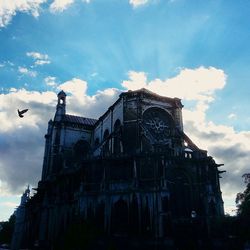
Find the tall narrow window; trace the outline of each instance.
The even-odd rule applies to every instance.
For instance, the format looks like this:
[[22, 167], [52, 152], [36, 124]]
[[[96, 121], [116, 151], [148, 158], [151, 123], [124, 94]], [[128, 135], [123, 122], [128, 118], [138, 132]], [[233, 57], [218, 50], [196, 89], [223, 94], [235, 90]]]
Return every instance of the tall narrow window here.
[[104, 141], [103, 148], [103, 154], [104, 156], [108, 156], [110, 154], [109, 141], [109, 132], [107, 128], [104, 133], [103, 140]]
[[119, 119], [117, 120], [116, 121], [114, 125], [114, 137], [113, 152], [115, 154], [120, 154], [121, 152], [121, 123]]

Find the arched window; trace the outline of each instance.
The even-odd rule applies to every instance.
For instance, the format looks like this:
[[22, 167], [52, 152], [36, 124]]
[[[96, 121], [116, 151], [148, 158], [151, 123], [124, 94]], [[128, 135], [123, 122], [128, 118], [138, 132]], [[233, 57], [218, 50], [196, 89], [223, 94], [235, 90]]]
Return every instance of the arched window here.
[[117, 119], [114, 125], [114, 136], [113, 149], [113, 153], [116, 154], [120, 154], [122, 152], [121, 147], [121, 142], [122, 144], [121, 137], [121, 123], [119, 119]]
[[97, 205], [96, 211], [96, 215], [95, 217], [96, 221], [96, 225], [99, 229], [104, 230], [105, 220], [105, 204], [103, 200], [102, 202]]
[[129, 226], [128, 215], [128, 204], [123, 200], [121, 199], [117, 201], [112, 208], [112, 213], [111, 217], [112, 225], [112, 231], [113, 233], [126, 234], [128, 233]]
[[107, 128], [104, 133], [103, 139], [104, 143], [103, 148], [103, 154], [104, 156], [108, 156], [110, 154], [109, 141], [109, 131]]
[[66, 95], [64, 91], [60, 91], [57, 96], [58, 96], [58, 105], [65, 105], [66, 103]]
[[139, 232], [139, 207], [137, 198], [135, 194], [133, 194], [132, 199], [131, 203], [130, 201], [129, 212], [129, 232], [130, 232], [132, 236], [137, 235]]
[[166, 111], [160, 108], [156, 107], [152, 107], [148, 109], [143, 113], [143, 115], [142, 128], [146, 136], [148, 141], [151, 144], [157, 143], [158, 144], [164, 144], [169, 140], [167, 139], [171, 136], [174, 126], [174, 121], [171, 115]]
[[169, 187], [170, 197], [169, 204], [171, 212], [174, 217], [189, 217], [192, 210], [193, 204], [192, 199], [191, 180], [189, 175], [185, 172], [181, 170], [168, 170], [167, 172], [167, 176], [166, 176], [169, 182]]
[[142, 224], [142, 230], [143, 234], [147, 235], [148, 237], [151, 233], [151, 229], [150, 216], [149, 200], [147, 196], [145, 196], [145, 202], [142, 206], [142, 219], [143, 217]]
[[90, 144], [85, 140], [80, 140], [78, 141], [77, 141], [73, 148], [74, 153], [76, 160], [81, 160], [85, 158], [89, 155], [90, 149]]

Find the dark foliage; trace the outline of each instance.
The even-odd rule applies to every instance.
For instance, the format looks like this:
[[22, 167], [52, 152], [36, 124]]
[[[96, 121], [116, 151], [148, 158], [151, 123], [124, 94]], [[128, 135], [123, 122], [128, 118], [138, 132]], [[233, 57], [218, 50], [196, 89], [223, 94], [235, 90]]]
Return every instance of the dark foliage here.
[[245, 184], [246, 182], [246, 188], [243, 193], [239, 193], [236, 195], [237, 215], [237, 224], [239, 235], [239, 237], [243, 240], [250, 240], [250, 193], [250, 173], [247, 173], [242, 176], [244, 179]]
[[244, 192], [242, 193], [238, 193], [236, 197], [236, 201], [238, 209], [238, 211], [237, 212], [240, 217], [250, 217], [250, 182], [249, 182]]
[[11, 215], [8, 221], [0, 222], [0, 244], [10, 244], [11, 242], [12, 235], [14, 230], [15, 220], [15, 215]]
[[247, 184], [246, 187], [246, 188], [243, 193], [238, 193], [236, 196], [236, 203], [238, 208], [237, 213], [239, 217], [243, 219], [247, 219], [250, 218], [250, 173], [248, 173], [241, 176], [244, 178], [244, 182]]

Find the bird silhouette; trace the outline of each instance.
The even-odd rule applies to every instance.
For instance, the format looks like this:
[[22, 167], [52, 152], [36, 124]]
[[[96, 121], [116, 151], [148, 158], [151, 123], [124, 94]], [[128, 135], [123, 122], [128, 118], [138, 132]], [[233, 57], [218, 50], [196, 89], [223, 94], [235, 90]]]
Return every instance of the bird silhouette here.
[[22, 115], [28, 111], [28, 109], [21, 110], [21, 112], [18, 108], [17, 112], [18, 110], [18, 114], [20, 118], [21, 118], [25, 117]]

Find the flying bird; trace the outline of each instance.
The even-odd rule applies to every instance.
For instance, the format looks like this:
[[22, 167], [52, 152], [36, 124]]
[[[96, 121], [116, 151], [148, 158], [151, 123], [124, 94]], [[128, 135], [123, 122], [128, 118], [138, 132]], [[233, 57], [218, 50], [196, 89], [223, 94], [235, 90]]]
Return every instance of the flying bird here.
[[21, 118], [25, 117], [22, 115], [28, 111], [28, 109], [21, 110], [21, 112], [18, 108], [17, 112], [18, 110], [18, 114], [20, 118]]

